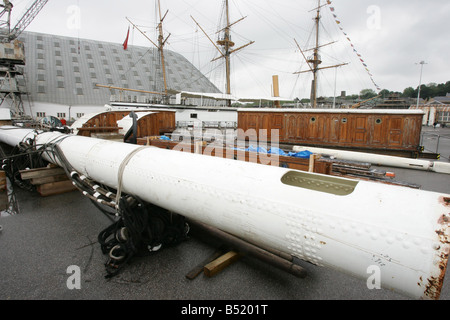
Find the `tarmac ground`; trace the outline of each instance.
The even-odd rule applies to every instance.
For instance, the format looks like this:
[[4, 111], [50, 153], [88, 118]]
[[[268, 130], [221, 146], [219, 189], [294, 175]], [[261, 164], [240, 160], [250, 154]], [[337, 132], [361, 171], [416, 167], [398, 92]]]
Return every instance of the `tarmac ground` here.
[[[297, 262], [308, 271], [306, 278], [298, 278], [246, 255], [213, 277], [206, 277], [203, 273], [191, 281], [185, 277], [187, 273], [217, 250], [215, 243], [194, 235], [176, 246], [166, 248], [144, 257], [135, 257], [116, 277], [105, 279], [105, 264], [107, 257], [102, 253], [97, 239], [99, 232], [111, 224], [111, 220], [99, 211], [91, 202], [78, 191], [43, 198], [37, 193], [15, 188], [20, 210], [19, 214], [0, 218], [3, 229], [0, 233], [0, 300], [155, 300], [184, 301], [185, 305], [190, 301], [206, 301], [223, 300], [265, 302], [270, 305], [271, 300], [297, 301], [302, 300], [409, 300], [409, 298], [385, 289], [369, 289], [364, 279], [357, 279], [335, 270], [318, 267], [302, 261]], [[420, 184], [424, 190], [450, 193], [450, 175], [395, 168], [380, 167], [379, 169], [395, 172], [397, 180]], [[423, 144], [434, 152], [439, 134], [439, 151], [442, 155], [440, 161], [447, 161], [450, 156], [450, 128], [424, 128]], [[450, 301], [450, 279], [447, 271], [440, 299]], [[75, 273], [81, 276], [79, 282], [73, 277]]]

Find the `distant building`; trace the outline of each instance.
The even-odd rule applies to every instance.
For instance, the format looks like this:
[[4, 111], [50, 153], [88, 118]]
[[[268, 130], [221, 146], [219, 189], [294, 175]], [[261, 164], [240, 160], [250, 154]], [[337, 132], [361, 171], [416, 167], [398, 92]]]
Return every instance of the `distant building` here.
[[[444, 126], [450, 125], [450, 93], [447, 93], [446, 96], [438, 97], [431, 98], [428, 102], [419, 105], [419, 109], [421, 109], [425, 112], [423, 124], [430, 126], [437, 124]], [[417, 107], [412, 105], [411, 109], [415, 109]]]
[[427, 104], [441, 104], [450, 105], [450, 93], [447, 93], [446, 96], [440, 96], [432, 98], [431, 98]]
[[411, 106], [410, 100], [409, 102], [407, 98], [405, 99], [400, 97], [400, 94], [393, 93], [388, 96], [383, 102], [379, 103], [376, 104], [374, 108], [377, 109], [407, 109]]
[[[129, 46], [125, 51], [122, 45], [118, 44], [38, 33], [24, 32], [19, 38], [25, 45], [26, 64], [23, 68], [24, 77], [18, 79], [20, 90], [29, 94], [23, 98], [25, 113], [35, 118], [50, 116], [69, 119], [78, 119], [86, 113], [98, 111], [112, 100], [120, 100], [128, 102], [152, 103], [157, 97], [145, 93], [117, 90], [97, 87], [96, 84], [137, 90], [159, 92], [163, 91], [163, 80], [158, 50], [150, 47]], [[168, 88], [175, 90], [182, 90], [198, 92], [220, 92], [209, 80], [182, 55], [165, 49], [166, 72]]]

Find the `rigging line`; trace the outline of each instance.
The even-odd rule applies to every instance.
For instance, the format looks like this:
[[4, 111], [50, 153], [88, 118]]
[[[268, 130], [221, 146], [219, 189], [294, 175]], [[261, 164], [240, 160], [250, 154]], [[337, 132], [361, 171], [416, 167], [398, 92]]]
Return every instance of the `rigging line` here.
[[324, 33], [329, 37], [330, 41], [331, 40], [333, 39], [331, 35], [328, 31], [323, 22], [323, 18], [319, 21], [321, 27], [323, 28], [321, 28], [323, 32]]
[[133, 65], [129, 67], [127, 71], [126, 71], [122, 74], [121, 75], [125, 76], [129, 72], [130, 72], [132, 68], [136, 67], [137, 64], [152, 50], [154, 49], [151, 48], [147, 50]]
[[[196, 69], [199, 70], [201, 63], [199, 51], [197, 48], [198, 48], [199, 43], [198, 28], [195, 32], [194, 30], [194, 35], [192, 38], [192, 45], [193, 49], [192, 54], [192, 62], [195, 68], [196, 58], [197, 56], [198, 60], [198, 61]], [[200, 80], [207, 77], [201, 76], [196, 79], [193, 80], [194, 83]], [[191, 78], [194, 77], [194, 70], [191, 70]]]
[[[291, 33], [296, 33], [295, 29], [291, 26], [296, 24], [293, 24], [282, 15], [279, 12], [279, 11], [272, 7], [272, 4], [266, 0], [266, 5], [262, 6], [259, 1], [258, 4], [252, 4], [252, 12], [256, 12], [260, 18], [263, 20], [278, 33], [283, 35], [284, 38], [283, 33], [286, 33], [285, 38], [288, 39], [289, 37], [288, 33], [286, 32], [276, 24], [271, 21], [281, 21], [285, 22], [287, 26], [291, 29]], [[255, 10], [257, 8], [266, 13], [270, 18], [266, 18], [264, 14]], [[274, 16], [278, 17], [278, 19], [273, 19]], [[270, 7], [270, 10], [265, 8]], [[297, 9], [292, 9], [291, 12], [295, 10]], [[278, 7], [278, 2], [277, 5]]]
[[[196, 12], [196, 15], [201, 15], [203, 18], [204, 19], [209, 21], [211, 25], [216, 23], [211, 20], [211, 15], [205, 15], [204, 12], [206, 11], [197, 9], [195, 8], [199, 6], [197, 5], [203, 1], [201, 0], [197, 1], [197, 3], [193, 4], [190, 3], [185, 0], [182, 0], [184, 3], [194, 11]], [[186, 25], [187, 23], [190, 27], [190, 24], [186, 22]], [[201, 5], [202, 7], [204, 6], [202, 5]], [[183, 14], [185, 13], [184, 11]]]
[[[271, 81], [268, 80], [272, 78], [270, 77], [261, 77], [261, 75], [257, 75], [254, 71], [255, 69], [248, 66], [250, 64], [246, 63], [242, 63], [244, 64], [244, 67], [240, 70], [244, 70], [246, 74], [250, 77], [252, 81], [259, 89], [259, 91], [264, 93], [264, 95], [272, 95], [272, 93], [271, 86], [267, 84]], [[240, 57], [239, 60], [241, 60]]]
[[310, 44], [313, 40], [314, 42], [314, 31], [315, 27], [313, 23], [310, 28], [309, 35], [305, 44], [305, 48], [307, 48], [306, 50], [310, 48], [311, 47]]
[[291, 94], [290, 96], [292, 97], [296, 96], [297, 98], [298, 96], [299, 95], [295, 94], [297, 90], [296, 91], [297, 86], [300, 76], [300, 74], [298, 74], [297, 73], [296, 78], [292, 87]]
[[[250, 70], [252, 69], [245, 67], [247, 65], [244, 63], [242, 63], [244, 66], [244, 68], [243, 68], [253, 79], [260, 88], [261, 91], [263, 92], [267, 92], [264, 86], [259, 80], [262, 77], [256, 77]], [[242, 62], [241, 57], [239, 56], [237, 56], [237, 60], [238, 59]]]
[[337, 58], [326, 52], [322, 51], [321, 52], [322, 57], [326, 57], [335, 62], [342, 62], [342, 60], [338, 60]]
[[240, 9], [235, 1], [236, 0], [231, 0], [239, 13], [240, 16], [243, 17], [244, 17], [244, 13], [243, 15]]
[[[350, 43], [354, 53], [357, 54], [360, 59], [360, 61], [365, 68], [365, 69], [367, 72], [371, 81], [378, 91], [382, 90], [381, 89], [375, 82], [373, 78], [373, 76], [368, 68], [368, 67], [365, 62], [365, 61], [362, 60], [361, 56], [356, 49], [350, 39], [349, 36], [340, 25], [341, 23], [338, 19], [335, 13], [333, 16], [335, 19], [335, 23], [339, 25], [339, 28], [344, 35], [345, 35], [347, 39]], [[335, 10], [335, 8], [334, 7], [330, 7], [330, 9], [333, 13]]]
[[[292, 48], [290, 48], [285, 50], [284, 49], [280, 50], [281, 49], [273, 49], [273, 54], [265, 54], [257, 53], [250, 51], [250, 50], [244, 53], [242, 51], [242, 55], [243, 54], [254, 57], [273, 60], [285, 62], [289, 62], [294, 63], [292, 62], [297, 62], [297, 55], [296, 51], [292, 52]], [[295, 54], [295, 60], [292, 59], [287, 56]], [[286, 51], [285, 53], [281, 51]]]
[[287, 71], [267, 66], [267, 64], [265, 64], [255, 61], [255, 59], [248, 58], [241, 55], [239, 58], [246, 61], [246, 63], [254, 65], [261, 68], [275, 72], [287, 74], [292, 74], [292, 71]]
[[222, 67], [223, 66], [223, 62], [222, 64], [217, 64], [217, 66], [213, 68], [208, 72], [206, 73], [202, 73], [201, 76], [200, 76], [196, 79], [195, 79], [191, 81], [195, 81], [194, 82], [204, 78], [205, 77], [206, 77], [212, 73], [214, 71]]
[[217, 24], [215, 25], [218, 26], [219, 31], [221, 29], [223, 25], [227, 26], [226, 15], [226, 5], [225, 0], [223, 0], [222, 3], [222, 7], [220, 11], [219, 20]]
[[332, 93], [334, 89], [334, 84], [330, 83], [329, 78], [324, 76], [324, 71], [319, 71], [320, 75], [321, 75], [320, 79], [321, 85], [319, 86], [322, 92], [322, 95], [325, 95], [325, 86], [329, 89], [331, 88]]
[[257, 14], [261, 19], [263, 21], [269, 26], [273, 29], [272, 30], [280, 36], [280, 38], [288, 39], [289, 37], [287, 33], [283, 30], [282, 29], [277, 27], [271, 20], [265, 17], [258, 12], [255, 7], [253, 12]]
[[[353, 78], [357, 79], [357, 80], [361, 86], [367, 86], [371, 87], [372, 85], [367, 78], [362, 75], [366, 73], [366, 70], [363, 70], [362, 66], [359, 60], [352, 54], [347, 50], [343, 51], [350, 62], [349, 65], [351, 66], [348, 70], [343, 76], [344, 79], [348, 81], [349, 77], [348, 78], [349, 74], [353, 74]], [[350, 82], [347, 82], [348, 87], [351, 87]], [[361, 71], [359, 70], [363, 71], [365, 72], [359, 72]]]
[[274, 51], [284, 51], [289, 52], [293, 49], [292, 48], [291, 46], [287, 47], [283, 47], [279, 46], [281, 47], [274, 47], [256, 48], [250, 48], [247, 50], [245, 51], [250, 52], [257, 52]]
[[230, 32], [234, 35], [232, 36], [237, 36], [235, 37], [241, 40], [247, 41], [251, 41], [251, 39], [246, 37], [241, 34], [240, 34], [233, 30], [230, 30]]
[[200, 63], [199, 44], [198, 29], [194, 31], [194, 35], [192, 38], [193, 42], [192, 43], [193, 52], [192, 50], [192, 61], [195, 67], [196, 60], [195, 62], [196, 56], [197, 56], [199, 61], [198, 62], [197, 66], [200, 67]]

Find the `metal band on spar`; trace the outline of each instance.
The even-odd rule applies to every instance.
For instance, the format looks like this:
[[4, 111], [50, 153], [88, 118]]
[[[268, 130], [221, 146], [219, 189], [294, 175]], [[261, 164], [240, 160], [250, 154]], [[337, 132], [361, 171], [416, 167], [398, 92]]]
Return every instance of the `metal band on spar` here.
[[381, 286], [413, 298], [438, 299], [444, 279], [450, 248], [450, 195], [365, 181], [359, 181], [246, 162], [162, 149], [153, 147], [143, 148], [129, 158], [130, 154], [140, 146], [78, 136], [69, 136], [52, 132], [36, 134], [31, 130], [2, 127], [0, 131], [0, 141], [14, 146], [27, 138], [35, 137], [37, 145], [58, 141], [59, 147], [75, 170], [98, 182], [117, 189], [121, 164], [126, 160], [128, 164], [123, 168], [121, 190], [156, 205], [232, 234], [251, 243], [283, 252], [314, 264], [338, 270], [362, 279], [368, 279], [373, 266], [380, 269]]

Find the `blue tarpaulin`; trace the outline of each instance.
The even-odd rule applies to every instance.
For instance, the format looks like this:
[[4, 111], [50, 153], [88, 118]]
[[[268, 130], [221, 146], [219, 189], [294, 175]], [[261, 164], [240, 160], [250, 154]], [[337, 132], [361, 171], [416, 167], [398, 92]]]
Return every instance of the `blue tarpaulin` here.
[[261, 153], [276, 154], [283, 156], [288, 156], [308, 159], [312, 153], [313, 152], [311, 152], [307, 150], [299, 152], [291, 152], [285, 153], [282, 149], [274, 147], [272, 147], [268, 150], [262, 147], [255, 147], [251, 144], [249, 147], [245, 149], [239, 148], [235, 148], [235, 150], [237, 150], [253, 152]]
[[[252, 145], [248, 146], [250, 147], [244, 149], [240, 148], [234, 148], [234, 150], [246, 151], [253, 152], [262, 153], [273, 154], [277, 154], [283, 156], [288, 156], [308, 159], [312, 153], [313, 152], [311, 152], [307, 150], [299, 152], [289, 152], [287, 153], [281, 149], [276, 147], [271, 147], [268, 151], [266, 148], [260, 147], [255, 147]], [[160, 140], [168, 141], [172, 141], [168, 136], [162, 135], [161, 137], [160, 135]]]
[[313, 154], [313, 153], [307, 150], [299, 152], [289, 152], [288, 155], [289, 156], [301, 158], [309, 159], [311, 154]]

